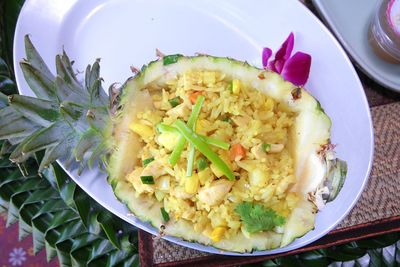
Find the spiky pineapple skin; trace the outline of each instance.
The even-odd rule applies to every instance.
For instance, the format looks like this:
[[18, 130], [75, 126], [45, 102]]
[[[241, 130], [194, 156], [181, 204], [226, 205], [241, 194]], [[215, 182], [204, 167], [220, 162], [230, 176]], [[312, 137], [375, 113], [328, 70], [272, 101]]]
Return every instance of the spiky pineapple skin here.
[[[297, 186], [295, 191], [301, 193], [303, 198], [296, 210], [288, 219], [284, 235], [268, 232], [253, 234], [249, 240], [241, 232], [235, 237], [228, 240], [224, 239], [219, 242], [214, 243], [207, 237], [194, 231], [193, 227], [190, 223], [183, 220], [176, 221], [172, 220], [165, 225], [164, 233], [207, 245], [212, 245], [220, 249], [238, 252], [249, 252], [255, 250], [267, 250], [288, 245], [297, 237], [301, 236], [313, 229], [316, 210], [314, 205], [307, 200], [307, 193], [315, 190], [324, 180], [324, 162], [318, 154], [321, 146], [329, 142], [331, 122], [329, 118], [320, 107], [318, 101], [302, 88], [299, 89], [291, 83], [283, 80], [281, 76], [275, 73], [254, 67], [245, 62], [241, 62], [233, 59], [208, 56], [185, 57], [179, 56], [174, 63], [165, 65], [163, 60], [153, 61], [134, 77], [128, 80], [123, 86], [119, 111], [114, 120], [114, 139], [116, 143], [108, 165], [109, 181], [113, 186], [116, 197], [124, 202], [133, 213], [143, 221], [147, 221], [157, 228], [164, 224], [159, 210], [163, 206], [155, 198], [145, 195], [136, 195], [132, 186], [125, 179], [126, 175], [132, 170], [137, 160], [135, 151], [141, 148], [137, 138], [128, 128], [129, 123], [136, 113], [146, 108], [140, 99], [140, 91], [149, 83], [157, 79], [165, 80], [176, 75], [190, 69], [215, 70], [220, 71], [230, 77], [239, 79], [276, 100], [297, 114], [294, 125], [289, 133], [290, 144], [295, 163], [295, 172], [297, 179]], [[301, 98], [295, 99], [293, 95], [293, 90], [301, 90]], [[319, 171], [313, 173], [314, 169]]]

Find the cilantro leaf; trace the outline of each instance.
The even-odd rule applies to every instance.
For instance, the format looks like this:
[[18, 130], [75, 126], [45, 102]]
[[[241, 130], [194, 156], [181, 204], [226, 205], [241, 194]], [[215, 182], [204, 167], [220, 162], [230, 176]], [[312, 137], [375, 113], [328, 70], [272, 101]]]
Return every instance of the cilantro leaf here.
[[235, 212], [239, 214], [242, 220], [247, 231], [250, 233], [272, 230], [276, 226], [282, 226], [285, 222], [285, 218], [279, 215], [273, 210], [271, 208], [267, 208], [260, 204], [256, 204], [249, 202], [244, 202], [236, 206]]

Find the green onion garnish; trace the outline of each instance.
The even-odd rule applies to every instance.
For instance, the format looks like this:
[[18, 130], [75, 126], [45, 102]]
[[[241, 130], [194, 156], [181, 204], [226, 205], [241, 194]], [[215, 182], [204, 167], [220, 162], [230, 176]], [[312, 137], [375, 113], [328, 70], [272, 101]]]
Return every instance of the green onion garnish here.
[[232, 123], [232, 119], [230, 117], [226, 117], [221, 120], [228, 123]]
[[141, 180], [143, 184], [155, 184], [153, 176], [140, 176]]
[[[216, 138], [199, 135], [202, 140], [208, 144], [226, 150], [228, 150], [230, 146], [230, 144], [221, 140]], [[158, 132], [162, 133], [165, 132], [172, 132], [180, 134], [179, 133], [179, 131], [174, 127], [163, 123], [159, 123], [156, 127]]]
[[[194, 163], [195, 155], [195, 148], [191, 143], [189, 146], [189, 152], [187, 160], [188, 160], [187, 165], [187, 171], [186, 175], [189, 177], [193, 176], [192, 175]], [[195, 117], [196, 115], [195, 119], [190, 127], [191, 127], [192, 130], [195, 131], [196, 125], [196, 121], [200, 112], [202, 104], [205, 98], [206, 97], [202, 96], [201, 95], [202, 99], [198, 100], [199, 96], [196, 100], [195, 106], [193, 107], [193, 111], [194, 110], [196, 105], [198, 102], [200, 103], [198, 108], [198, 110], [192, 112], [192, 113], [196, 112]], [[191, 123], [190, 118], [189, 119], [188, 124]]]
[[224, 150], [228, 150], [230, 148], [230, 144], [219, 139], [214, 138], [212, 137], [200, 136], [201, 139], [208, 144], [220, 148]]
[[[195, 124], [199, 115], [202, 105], [205, 99], [205, 97], [201, 95], [199, 96], [198, 96], [192, 110], [192, 112], [189, 118], [187, 123], [188, 127], [192, 128]], [[181, 135], [175, 147], [170, 156], [169, 161], [172, 166], [175, 166], [180, 157], [185, 145], [186, 141], [184, 137], [182, 136]]]
[[206, 159], [202, 157], [200, 157], [197, 161], [197, 170], [200, 171], [201, 171], [207, 168], [208, 167], [208, 163]]
[[156, 125], [156, 127], [157, 131], [161, 133], [166, 132], [172, 132], [179, 133], [175, 127], [162, 123], [160, 123]]
[[178, 106], [181, 102], [180, 98], [178, 97], [174, 97], [176, 98], [173, 98], [169, 100], [168, 101], [172, 107], [174, 107]]
[[231, 92], [233, 92], [233, 82], [231, 81], [228, 86], [227, 89]]
[[190, 143], [198, 150], [209, 160], [230, 180], [234, 180], [235, 177], [232, 171], [226, 163], [213, 151], [211, 149], [193, 130], [181, 120], [176, 120], [174, 124], [184, 138]]
[[154, 157], [150, 157], [150, 158], [145, 159], [142, 161], [142, 165], [143, 167], [147, 166], [150, 162], [154, 161]]
[[263, 143], [261, 146], [262, 150], [265, 152], [269, 152], [271, 148], [271, 144], [269, 144]]
[[168, 222], [170, 219], [169, 215], [166, 211], [164, 207], [161, 207], [160, 209], [164, 222]]

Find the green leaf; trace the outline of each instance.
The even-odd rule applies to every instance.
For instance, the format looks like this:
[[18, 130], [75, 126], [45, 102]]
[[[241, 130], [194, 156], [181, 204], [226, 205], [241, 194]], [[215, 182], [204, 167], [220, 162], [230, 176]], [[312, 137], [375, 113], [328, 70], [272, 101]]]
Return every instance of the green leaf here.
[[9, 77], [10, 75], [10, 73], [6, 62], [0, 57], [0, 74], [1, 76], [5, 76]]
[[111, 214], [107, 212], [103, 212], [99, 214], [99, 219], [100, 225], [105, 233], [106, 233], [107, 237], [112, 244], [117, 248], [120, 249], [121, 247], [119, 241], [117, 237], [118, 232], [122, 230], [115, 227], [115, 225], [112, 220], [114, 219], [115, 220]]
[[163, 62], [163, 65], [167, 65], [172, 64], [177, 62], [180, 57], [182, 57], [182, 55], [178, 54], [174, 54], [176, 55], [169, 55], [165, 56], [162, 58]]
[[247, 231], [253, 233], [263, 231], [267, 231], [271, 230], [276, 226], [282, 226], [285, 222], [285, 218], [277, 214], [273, 209], [267, 208], [260, 204], [256, 204], [249, 202], [243, 202], [236, 206], [235, 212], [239, 214], [244, 224]]
[[9, 97], [10, 106], [19, 112], [26, 118], [42, 126], [47, 127], [57, 120], [59, 117], [59, 110], [58, 105], [51, 101], [36, 98], [27, 96], [13, 95]]
[[55, 91], [55, 84], [53, 79], [50, 79], [44, 75], [30, 63], [23, 60], [20, 64], [21, 69], [23, 73], [24, 77], [30, 88], [35, 94], [39, 98], [47, 100], [56, 100]]
[[33, 135], [29, 138], [29, 142], [26, 143], [22, 150], [23, 153], [31, 153], [56, 145], [64, 139], [68, 135], [71, 133], [71, 129], [69, 125], [63, 122], [56, 122], [50, 126], [39, 131]]
[[27, 61], [29, 61], [34, 68], [38, 70], [47, 80], [54, 80], [55, 78], [41, 57], [32, 43], [29, 37], [29, 35], [25, 35], [24, 39], [26, 56], [27, 56]]
[[46, 148], [45, 154], [41, 162], [39, 167], [38, 172], [42, 172], [44, 168], [48, 168], [50, 164], [58, 159], [65, 157], [66, 153], [70, 153], [76, 145], [78, 141], [75, 135], [76, 134], [69, 134], [71, 135], [65, 137], [65, 139], [60, 142], [56, 145], [47, 149]]
[[12, 94], [16, 92], [16, 87], [14, 83], [9, 77], [2, 75], [0, 75], [0, 91], [5, 94], [7, 95]]
[[13, 1], [3, 1], [0, 6], [0, 29], [1, 27], [0, 36], [0, 55], [5, 61], [9, 65], [9, 69], [10, 77], [14, 76], [13, 75], [13, 66], [12, 62], [13, 56], [13, 47], [14, 31], [18, 16], [20, 10], [25, 0], [15, 0]]
[[335, 246], [326, 250], [326, 255], [334, 260], [339, 261], [348, 261], [356, 259], [361, 257], [365, 255], [366, 254], [366, 250], [359, 248], [355, 242], [352, 242], [347, 244], [339, 246]]

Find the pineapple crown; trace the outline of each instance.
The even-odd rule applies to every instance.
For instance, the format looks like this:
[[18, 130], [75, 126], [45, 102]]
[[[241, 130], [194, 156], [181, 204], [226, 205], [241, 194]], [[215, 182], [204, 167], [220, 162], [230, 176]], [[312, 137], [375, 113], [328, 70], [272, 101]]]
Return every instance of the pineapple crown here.
[[105, 163], [105, 158], [110, 147], [109, 143], [111, 132], [106, 130], [112, 128], [107, 126], [111, 124], [110, 101], [101, 84], [99, 58], [92, 65], [88, 65], [85, 72], [85, 79], [82, 86], [72, 68], [73, 64], [65, 53], [56, 56], [56, 75], [52, 74], [30, 40], [29, 36], [25, 36], [26, 59], [22, 60], [20, 64], [25, 79], [37, 98], [19, 95], [6, 96], [0, 93], [0, 140], [9, 140], [3, 145], [13, 148], [9, 159], [18, 164], [25, 161], [37, 151], [44, 150], [44, 156], [40, 164], [39, 172], [56, 160], [62, 158], [66, 160], [67, 164], [71, 163], [74, 159], [80, 163], [80, 172], [87, 164], [90, 168], [96, 161]]

